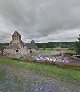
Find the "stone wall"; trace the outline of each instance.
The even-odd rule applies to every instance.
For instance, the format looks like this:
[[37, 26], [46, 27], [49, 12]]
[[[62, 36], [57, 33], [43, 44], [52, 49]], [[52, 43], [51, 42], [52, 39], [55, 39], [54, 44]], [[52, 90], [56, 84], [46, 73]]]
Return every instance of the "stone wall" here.
[[16, 53], [15, 50], [11, 49], [4, 49], [4, 52], [14, 54]]

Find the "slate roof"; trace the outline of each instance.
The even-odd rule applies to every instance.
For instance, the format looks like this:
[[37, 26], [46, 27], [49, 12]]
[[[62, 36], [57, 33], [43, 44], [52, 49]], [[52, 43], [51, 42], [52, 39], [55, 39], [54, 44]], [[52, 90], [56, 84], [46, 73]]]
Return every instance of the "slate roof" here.
[[39, 50], [38, 46], [37, 48], [35, 41], [34, 43], [34, 40], [32, 40], [31, 43], [26, 43], [26, 45], [28, 49], [32, 49]]
[[[32, 39], [31, 43], [24, 43], [21, 39], [21, 45], [22, 43], [25, 47], [26, 45], [28, 49], [34, 49], [38, 51], [39, 49], [36, 45], [36, 44]], [[17, 50], [15, 49], [20, 49], [18, 45], [14, 44], [13, 45], [11, 41], [10, 44], [8, 48], [6, 49], [12, 49]]]
[[20, 39], [20, 43], [24, 45], [26, 44], [21, 40]]
[[15, 49], [20, 49], [18, 45], [14, 44], [10, 44], [7, 49], [12, 49], [17, 50]]
[[12, 36], [17, 34], [18, 35], [22, 36], [17, 32], [16, 30]]

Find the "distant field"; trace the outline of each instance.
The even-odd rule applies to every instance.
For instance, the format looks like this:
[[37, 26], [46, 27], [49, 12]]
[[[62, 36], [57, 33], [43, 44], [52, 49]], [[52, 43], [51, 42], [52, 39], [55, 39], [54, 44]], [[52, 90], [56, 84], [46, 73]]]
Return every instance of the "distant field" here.
[[[65, 81], [76, 85], [80, 85], [80, 70], [71, 69], [67, 68], [61, 68], [54, 65], [48, 65], [42, 64], [38, 64], [31, 62], [20, 62], [16, 60], [6, 59], [0, 59], [0, 64], [6, 64], [11, 66], [15, 66], [19, 68], [22, 67], [28, 70], [34, 71], [35, 72], [41, 75], [53, 78], [58, 79], [65, 82]], [[0, 72], [2, 77], [1, 78], [4, 76], [4, 73]]]
[[54, 49], [50, 48], [45, 48], [45, 50], [42, 48], [39, 49], [41, 50], [37, 53], [33, 53], [33, 55], [54, 55], [62, 53], [67, 53], [71, 55], [75, 54], [77, 53], [73, 50], [69, 50], [68, 48], [52, 48]]

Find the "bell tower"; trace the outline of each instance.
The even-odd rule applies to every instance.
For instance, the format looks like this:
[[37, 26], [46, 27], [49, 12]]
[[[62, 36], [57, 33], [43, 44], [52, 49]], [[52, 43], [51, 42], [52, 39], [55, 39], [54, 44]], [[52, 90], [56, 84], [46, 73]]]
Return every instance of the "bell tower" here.
[[21, 39], [21, 36], [16, 30], [12, 36], [12, 42], [13, 44], [17, 44], [20, 43]]

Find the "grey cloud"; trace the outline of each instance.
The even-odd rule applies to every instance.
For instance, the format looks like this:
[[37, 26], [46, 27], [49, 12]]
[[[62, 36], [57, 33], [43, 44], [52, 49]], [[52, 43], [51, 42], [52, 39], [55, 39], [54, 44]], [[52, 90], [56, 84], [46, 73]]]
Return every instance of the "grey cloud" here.
[[[29, 40], [30, 39], [35, 39], [37, 41], [44, 40], [44, 39], [48, 41], [55, 41], [53, 40], [60, 41], [66, 41], [68, 40], [73, 41], [73, 37], [74, 37], [74, 41], [77, 39], [75, 38], [79, 32], [80, 31], [75, 31], [78, 32], [78, 33], [73, 36], [69, 36], [72, 34], [69, 35], [70, 31], [74, 30], [75, 29], [79, 29], [80, 27], [80, 0], [5, 0], [0, 0], [0, 14], [7, 22], [7, 24], [9, 20], [11, 22], [7, 25], [14, 27], [14, 29], [19, 31], [23, 36], [22, 36], [25, 41]], [[64, 36], [63, 32], [68, 32], [67, 35], [65, 33], [65, 37], [61, 37], [60, 33]], [[53, 34], [53, 37], [51, 38], [47, 37], [51, 34]], [[56, 33], [57, 35], [54, 38], [54, 36]], [[13, 25], [15, 26], [12, 26]]]

